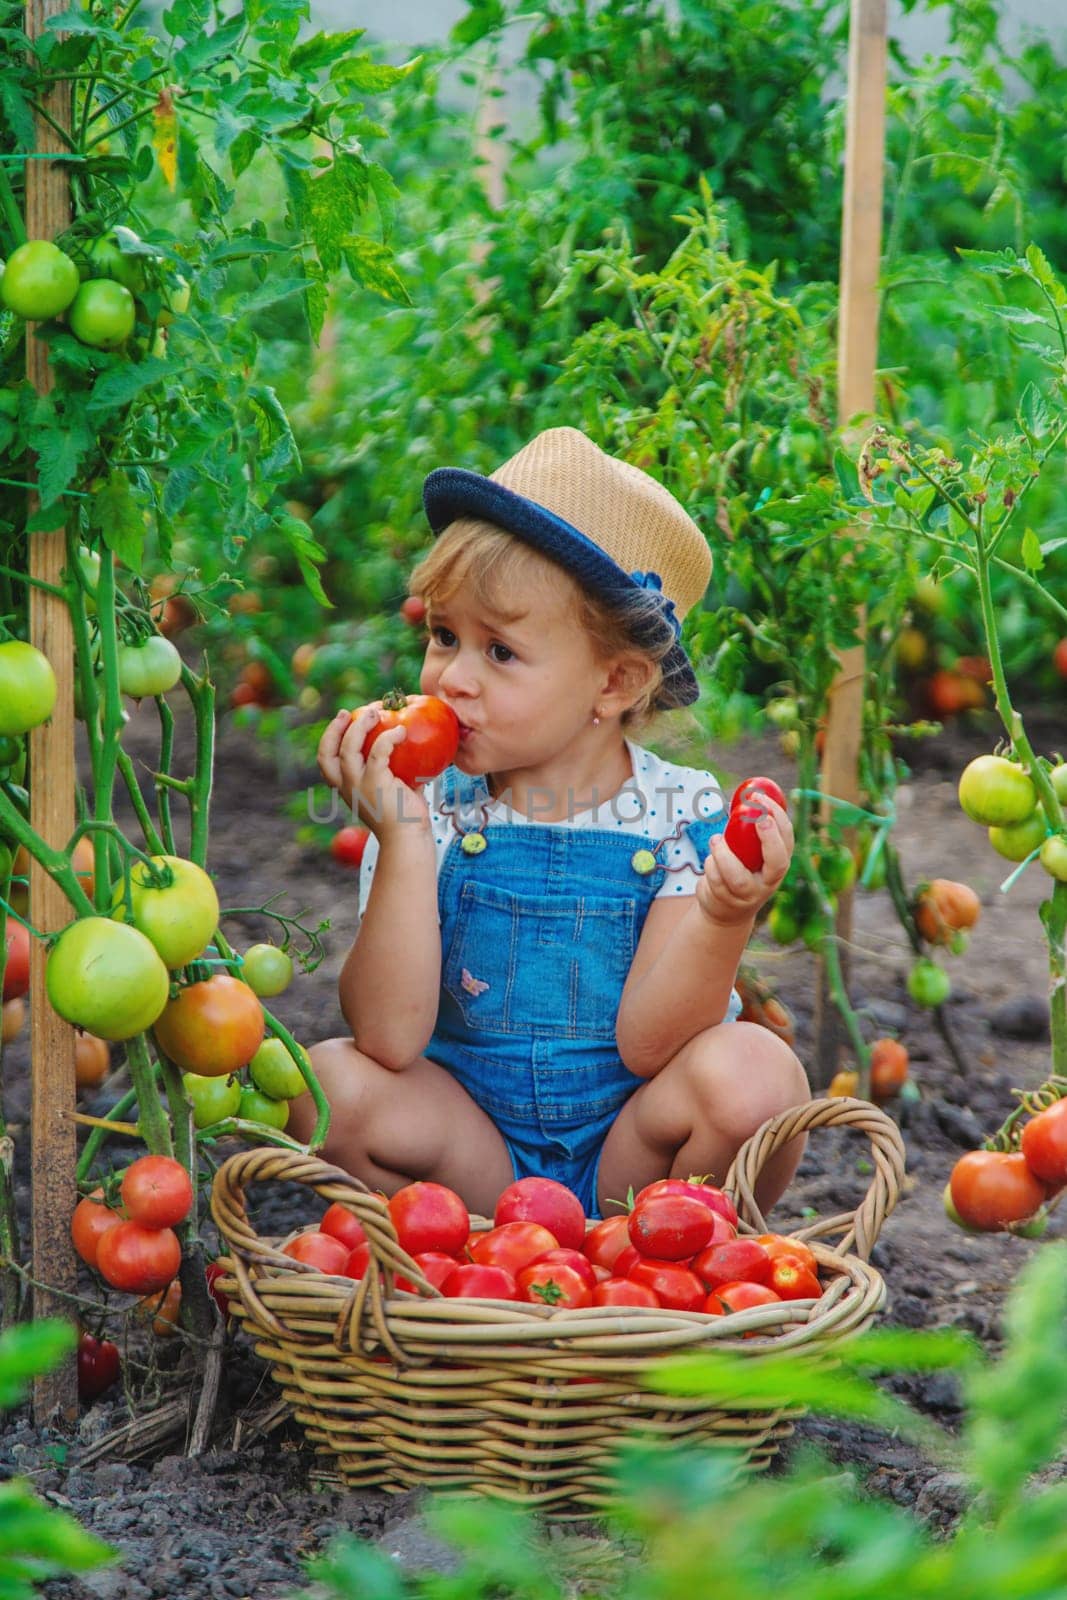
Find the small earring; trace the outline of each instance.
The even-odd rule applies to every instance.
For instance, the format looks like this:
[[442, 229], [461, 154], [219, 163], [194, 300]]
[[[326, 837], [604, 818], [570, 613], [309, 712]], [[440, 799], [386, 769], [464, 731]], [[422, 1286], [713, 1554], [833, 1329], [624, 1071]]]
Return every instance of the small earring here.
[[593, 727], [598, 727], [600, 724], [600, 718], [598, 714], [594, 711], [592, 718], [592, 723]]

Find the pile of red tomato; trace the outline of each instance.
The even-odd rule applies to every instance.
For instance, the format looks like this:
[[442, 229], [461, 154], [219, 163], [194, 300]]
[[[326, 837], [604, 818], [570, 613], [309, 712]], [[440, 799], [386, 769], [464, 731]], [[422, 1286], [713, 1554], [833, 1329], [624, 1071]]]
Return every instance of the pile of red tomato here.
[[1038, 1236], [1046, 1229], [1046, 1203], [1067, 1184], [1067, 1100], [1057, 1100], [1023, 1124], [1017, 1150], [980, 1149], [968, 1152], [956, 1162], [944, 1195], [945, 1211], [954, 1222], [970, 1231], [1016, 1231], [1028, 1236]]
[[[638, 1192], [630, 1211], [588, 1225], [580, 1200], [565, 1185], [545, 1177], [527, 1177], [510, 1184], [498, 1197], [491, 1228], [475, 1227], [462, 1199], [450, 1188], [428, 1181], [409, 1184], [389, 1198], [388, 1208], [399, 1242], [429, 1282], [445, 1296], [492, 1299], [573, 1308], [593, 1306], [659, 1308], [716, 1315], [786, 1300], [809, 1300], [821, 1296], [817, 1259], [805, 1243], [775, 1234], [739, 1238], [736, 1209], [725, 1191], [693, 1179], [662, 1179]], [[367, 1272], [371, 1252], [362, 1225], [346, 1206], [333, 1202], [316, 1228], [298, 1234], [282, 1247], [286, 1255], [331, 1275], [359, 1279]], [[398, 1275], [395, 1287], [415, 1293], [415, 1285]]]

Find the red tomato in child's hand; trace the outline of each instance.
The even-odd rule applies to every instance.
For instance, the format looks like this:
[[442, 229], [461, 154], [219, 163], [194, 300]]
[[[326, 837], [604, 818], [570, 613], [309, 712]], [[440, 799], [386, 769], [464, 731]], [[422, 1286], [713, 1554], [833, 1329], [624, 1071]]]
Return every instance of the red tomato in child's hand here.
[[591, 1304], [592, 1290], [576, 1270], [564, 1264], [540, 1260], [520, 1270], [517, 1280], [521, 1298], [530, 1302], [570, 1308], [579, 1308]]
[[429, 1251], [458, 1255], [466, 1243], [470, 1229], [470, 1217], [466, 1206], [460, 1196], [446, 1186], [429, 1181], [419, 1181], [397, 1190], [387, 1204], [401, 1247], [411, 1256]]
[[714, 1213], [699, 1200], [685, 1195], [660, 1194], [651, 1196], [635, 1204], [629, 1218], [628, 1230], [631, 1241], [643, 1256], [661, 1260], [677, 1261], [690, 1258], [708, 1244], [714, 1231]]
[[574, 1270], [591, 1289], [595, 1287], [598, 1281], [596, 1269], [591, 1261], [580, 1251], [563, 1247], [547, 1250], [544, 1255], [537, 1257], [535, 1264], [547, 1263], [552, 1264], [565, 1265]]
[[710, 1290], [715, 1290], [719, 1285], [740, 1280], [765, 1284], [769, 1284], [774, 1263], [768, 1251], [754, 1239], [737, 1239], [708, 1247], [693, 1259], [692, 1268]]
[[784, 809], [788, 810], [787, 799], [783, 790], [773, 779], [763, 776], [756, 776], [743, 781], [734, 792], [730, 804], [731, 811], [748, 802], [751, 796], [762, 793], [773, 800]]
[[339, 1202], [335, 1202], [328, 1207], [319, 1224], [319, 1231], [338, 1239], [351, 1251], [366, 1239], [365, 1230], [355, 1215]]
[[744, 803], [730, 812], [723, 834], [726, 844], [739, 861], [752, 873], [760, 872], [763, 864], [763, 850], [758, 831], [758, 822], [766, 814], [761, 806], [750, 803]]
[[658, 1295], [646, 1285], [624, 1278], [612, 1277], [597, 1284], [592, 1293], [592, 1304], [599, 1306], [642, 1307], [655, 1308], [661, 1305]]
[[503, 1190], [497, 1202], [493, 1221], [497, 1225], [509, 1222], [535, 1222], [550, 1230], [562, 1248], [581, 1249], [585, 1238], [586, 1220], [583, 1207], [575, 1194], [561, 1182], [540, 1176], [530, 1176], [515, 1181]]
[[379, 720], [366, 736], [362, 748], [362, 755], [366, 760], [376, 739], [387, 729], [403, 726], [406, 737], [392, 751], [389, 758], [389, 768], [399, 780], [409, 786], [415, 786], [439, 775], [452, 761], [458, 748], [460, 724], [453, 710], [437, 697], [425, 695], [405, 696], [397, 690], [384, 697]]
[[350, 1275], [346, 1270], [351, 1253], [341, 1241], [326, 1234], [313, 1230], [298, 1235], [282, 1247], [282, 1252], [297, 1261], [312, 1266], [325, 1273], [337, 1276]]
[[651, 1288], [665, 1308], [686, 1311], [698, 1311], [703, 1309], [707, 1293], [702, 1282], [692, 1271], [676, 1262], [639, 1260], [627, 1274], [631, 1281]]
[[657, 1180], [643, 1188], [636, 1196], [635, 1205], [654, 1195], [665, 1194], [678, 1194], [695, 1198], [719, 1214], [736, 1230], [738, 1215], [734, 1203], [725, 1191], [713, 1185], [693, 1179], [667, 1178]]
[[462, 1263], [455, 1266], [442, 1285], [442, 1292], [447, 1297], [466, 1297], [502, 1300], [519, 1300], [520, 1296], [517, 1284], [513, 1275], [502, 1267], [475, 1263]]
[[583, 1252], [595, 1266], [611, 1269], [622, 1251], [629, 1247], [628, 1214], [618, 1214], [596, 1223], [588, 1230], [582, 1246]]
[[558, 1241], [548, 1229], [535, 1222], [509, 1222], [501, 1225], [471, 1240], [468, 1249], [473, 1260], [480, 1265], [503, 1267], [514, 1276], [549, 1251], [558, 1248]]

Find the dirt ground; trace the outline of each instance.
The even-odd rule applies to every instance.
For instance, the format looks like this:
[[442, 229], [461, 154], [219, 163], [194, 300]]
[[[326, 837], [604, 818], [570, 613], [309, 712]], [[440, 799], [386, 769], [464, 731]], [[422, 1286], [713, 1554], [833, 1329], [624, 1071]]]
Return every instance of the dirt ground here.
[[[914, 772], [899, 796], [899, 822], [894, 835], [910, 882], [924, 875], [963, 878], [980, 893], [984, 910], [967, 955], [948, 959], [955, 991], [946, 1009], [968, 1070], [960, 1076], [929, 1016], [912, 1004], [903, 985], [911, 954], [885, 893], [857, 895], [852, 957], [854, 996], [868, 1014], [871, 1035], [894, 1031], [908, 1045], [921, 1098], [899, 1110], [908, 1154], [907, 1192], [885, 1227], [874, 1256], [889, 1286], [886, 1321], [912, 1327], [960, 1326], [995, 1344], [1006, 1291], [1033, 1245], [1002, 1236], [972, 1238], [953, 1228], [942, 1213], [941, 1191], [955, 1158], [998, 1125], [1010, 1106], [1010, 1087], [1036, 1084], [1048, 1073], [1047, 977], [1036, 909], [1044, 891], [1041, 870], [1031, 868], [1007, 897], [998, 890], [1008, 869], [955, 804], [955, 778], [966, 759], [992, 747], [993, 723], [978, 721], [906, 751]], [[252, 1423], [264, 1413], [273, 1385], [261, 1361], [231, 1339], [211, 1447], [195, 1460], [183, 1456], [179, 1437], [135, 1459], [123, 1459], [110, 1435], [130, 1417], [125, 1397], [103, 1397], [71, 1424], [38, 1431], [25, 1410], [5, 1417], [0, 1436], [0, 1474], [24, 1473], [46, 1500], [68, 1510], [121, 1551], [121, 1565], [78, 1580], [56, 1580], [43, 1593], [68, 1600], [91, 1597], [277, 1600], [304, 1588], [304, 1561], [341, 1529], [355, 1530], [412, 1565], [441, 1559], [419, 1517], [419, 1497], [348, 1492], [288, 1421], [256, 1439]], [[355, 926], [356, 878], [323, 853], [298, 843], [283, 802], [313, 778], [225, 719], [220, 730], [210, 862], [224, 906], [259, 904], [284, 887], [287, 908], [330, 923], [327, 958], [314, 975], [299, 977], [276, 1009], [294, 1033], [308, 1043], [340, 1028], [335, 979]], [[871, 1430], [808, 1420], [797, 1431], [855, 1470], [874, 1493], [888, 1495], [942, 1526], [958, 1508], [958, 1486], [910, 1447]], [[833, 1132], [813, 1137], [797, 1181], [772, 1221], [783, 1229], [808, 1206], [823, 1215], [856, 1204], [862, 1192], [862, 1148], [854, 1138]], [[749, 956], [757, 972], [773, 982], [798, 1019], [798, 1052], [811, 1061], [813, 960], [805, 951], [783, 952], [757, 937]], [[28, 1219], [28, 1044], [23, 1036], [4, 1060], [4, 1108], [17, 1146], [23, 1210]], [[953, 1379], [938, 1374], [897, 1384], [919, 1409], [950, 1428], [960, 1413]], [[787, 783], [793, 774], [773, 743], [752, 741], [717, 751], [720, 763], [737, 776], [763, 770]], [[174, 1340], [158, 1347], [155, 1392], [167, 1399], [180, 1385]], [[143, 710], [131, 726], [128, 747], [148, 768], [155, 748], [152, 724]], [[118, 1071], [82, 1107], [98, 1114], [116, 1100], [125, 1083]], [[270, 931], [252, 920], [228, 930], [239, 945]], [[1031, 730], [1041, 749], [1056, 748], [1057, 728], [1048, 722]]]

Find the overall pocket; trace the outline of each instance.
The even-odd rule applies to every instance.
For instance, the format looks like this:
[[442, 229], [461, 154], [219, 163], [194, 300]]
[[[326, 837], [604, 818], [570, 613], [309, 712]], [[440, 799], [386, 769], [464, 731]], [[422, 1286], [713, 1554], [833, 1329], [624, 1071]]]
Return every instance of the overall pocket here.
[[636, 950], [635, 907], [630, 898], [584, 895], [577, 897], [518, 894], [470, 880], [462, 885], [452, 934], [444, 961], [443, 984], [469, 1028], [476, 1032], [519, 1034], [534, 1038], [564, 1037], [614, 1040], [619, 1000]]

